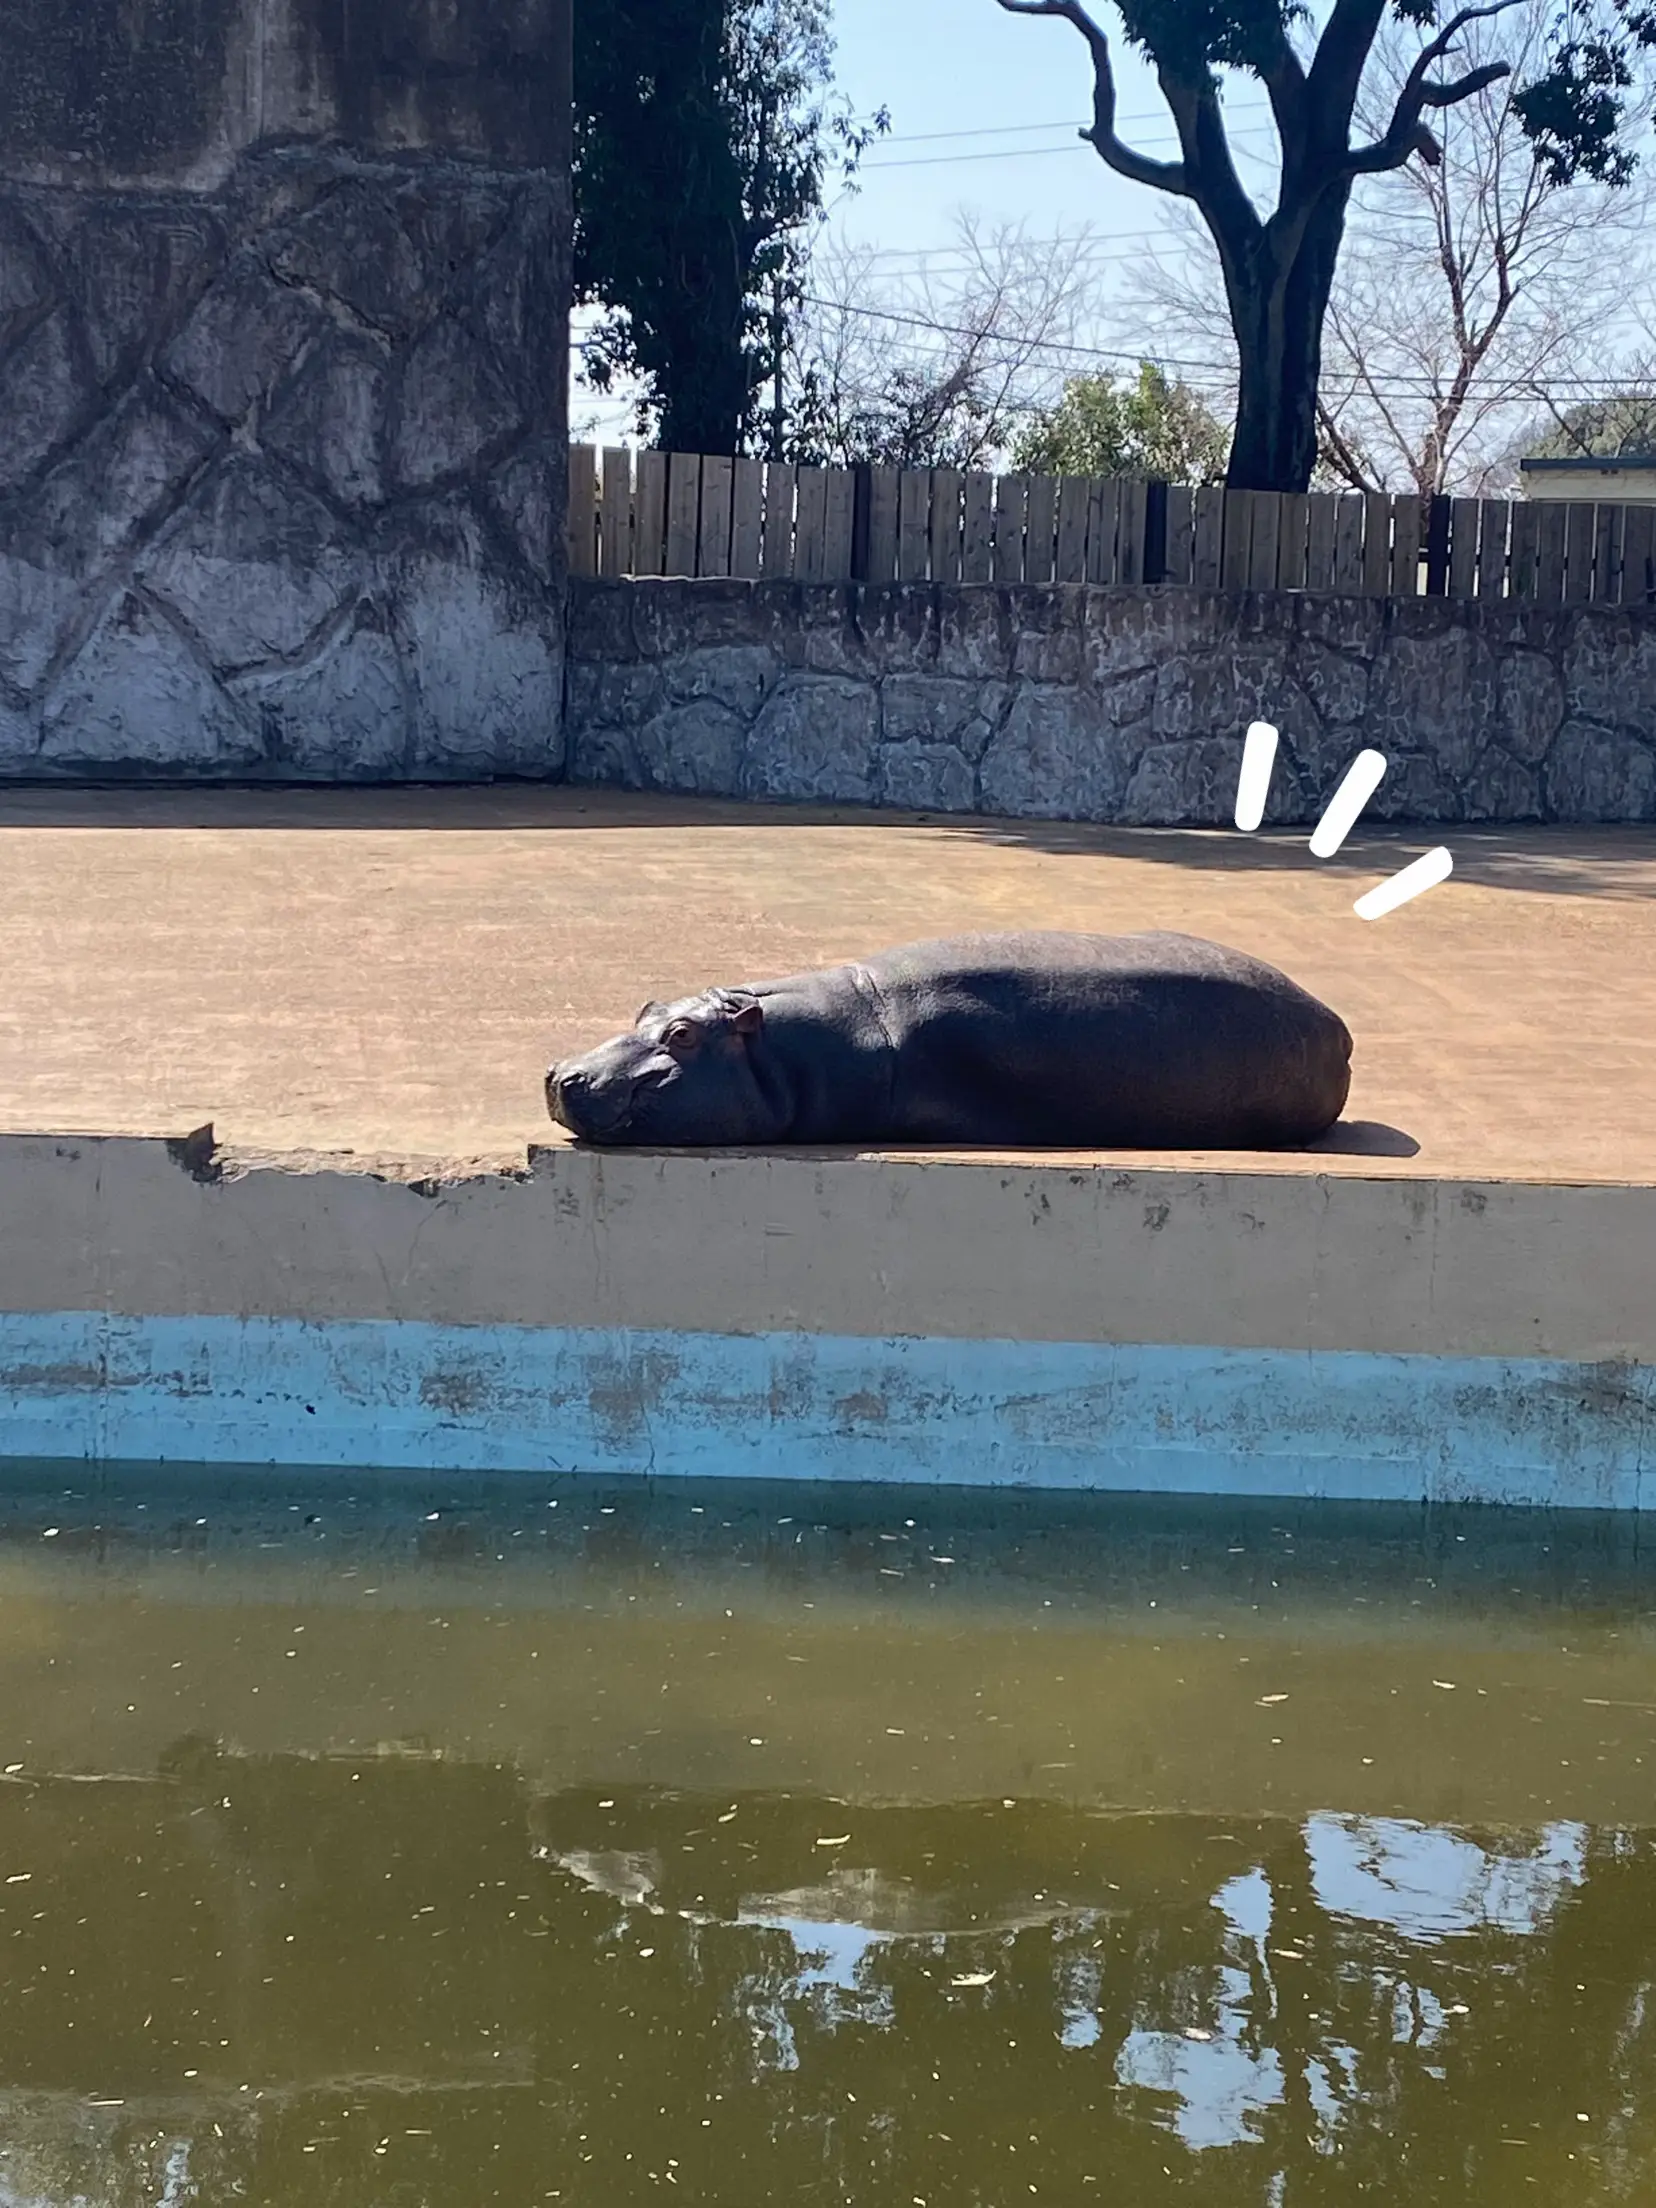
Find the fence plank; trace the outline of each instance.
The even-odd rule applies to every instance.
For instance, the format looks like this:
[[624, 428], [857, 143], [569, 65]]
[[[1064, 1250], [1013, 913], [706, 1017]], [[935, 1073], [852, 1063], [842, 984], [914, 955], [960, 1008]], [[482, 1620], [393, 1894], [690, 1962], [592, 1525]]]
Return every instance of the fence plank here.
[[1544, 501], [1537, 504], [1537, 557], [1534, 595], [1538, 604], [1551, 606], [1563, 603], [1567, 513], [1564, 502]]
[[1120, 483], [1117, 535], [1116, 580], [1122, 584], [1140, 584], [1144, 581], [1148, 507], [1148, 481], [1141, 478], [1127, 478]]
[[1476, 595], [1481, 599], [1500, 599], [1507, 594], [1507, 545], [1510, 514], [1506, 502], [1480, 498], [1477, 502], [1478, 516]]
[[1091, 485], [1085, 477], [1065, 474], [1058, 481], [1057, 546], [1054, 571], [1054, 581], [1064, 584], [1080, 584], [1086, 582], [1086, 541]]
[[1306, 494], [1284, 494], [1279, 503], [1279, 522], [1277, 556], [1277, 588], [1298, 591], [1304, 589], [1307, 566], [1307, 538], [1310, 500]]
[[598, 553], [598, 573], [616, 578], [632, 574], [632, 458], [629, 448], [605, 447], [601, 454]]
[[1308, 499], [1305, 586], [1308, 590], [1326, 592], [1335, 589], [1335, 545], [1338, 498], [1332, 493], [1314, 493]]
[[750, 579], [758, 577], [763, 501], [763, 462], [750, 458], [740, 458], [735, 461], [732, 500], [732, 524], [730, 572], [733, 576]]
[[1192, 579], [1194, 496], [1190, 486], [1170, 485], [1167, 491], [1167, 536], [1165, 581], [1170, 584], [1189, 584]]
[[1390, 569], [1389, 594], [1394, 597], [1413, 597], [1421, 594], [1421, 552], [1425, 521], [1424, 502], [1417, 494], [1394, 497], [1392, 504], [1394, 534]]
[[567, 554], [570, 574], [590, 577], [598, 572], [598, 509], [595, 447], [575, 443], [569, 450]]
[[1248, 564], [1248, 588], [1255, 590], [1275, 590], [1277, 586], [1281, 519], [1281, 498], [1278, 494], [1254, 493]]
[[825, 469], [825, 504], [820, 575], [818, 579], [832, 583], [846, 582], [851, 576], [853, 536], [855, 515], [855, 473], [852, 469]]
[[1595, 602], [1613, 604], [1620, 600], [1624, 526], [1626, 509], [1617, 505], [1598, 504], [1595, 508], [1595, 531], [1594, 562], [1591, 596]]
[[698, 456], [673, 454], [669, 456], [665, 574], [677, 577], [695, 576], [701, 473]]
[[1540, 506], [1525, 501], [1513, 503], [1510, 513], [1510, 533], [1507, 586], [1509, 596], [1526, 600], [1534, 599]]
[[1565, 507], [1565, 568], [1562, 587], [1563, 602], [1575, 604], [1586, 603], [1593, 593], [1593, 559], [1596, 511], [1591, 503], [1570, 501]]
[[999, 477], [996, 486], [993, 561], [993, 579], [998, 582], [1021, 582], [1024, 577], [1024, 540], [1028, 503], [1028, 479], [1020, 474]]
[[797, 469], [792, 463], [767, 462], [764, 467], [764, 509], [759, 573], [763, 579], [782, 579], [791, 576], [793, 569], [793, 531]]
[[1221, 486], [1202, 486], [1196, 490], [1194, 502], [1192, 579], [1195, 588], [1211, 591], [1220, 587], [1222, 571], [1226, 500], [1228, 495]]
[[1093, 585], [1108, 585], [1117, 582], [1120, 485], [1114, 478], [1088, 478], [1086, 580]]
[[926, 580], [928, 571], [930, 502], [931, 487], [929, 470], [902, 470], [899, 487], [898, 542], [898, 578], [905, 582]]
[[1223, 543], [1220, 576], [1221, 586], [1227, 590], [1246, 589], [1251, 558], [1254, 493], [1241, 490], [1227, 490], [1224, 494]]
[[932, 472], [930, 527], [930, 573], [933, 582], [956, 582], [960, 580], [962, 556], [961, 537], [961, 471], [953, 468], [938, 468]]
[[1363, 546], [1364, 500], [1360, 494], [1345, 494], [1338, 497], [1335, 521], [1334, 588], [1342, 594], [1361, 595], [1363, 587]]
[[703, 457], [701, 499], [697, 543], [697, 574], [706, 577], [721, 577], [729, 574], [733, 491], [733, 461], [729, 456], [712, 455]]
[[1050, 584], [1054, 577], [1057, 494], [1057, 478], [1051, 475], [1034, 475], [1029, 478], [1024, 579], [1029, 584]]
[[1362, 595], [1383, 598], [1389, 593], [1391, 577], [1391, 543], [1392, 501], [1386, 493], [1362, 493], [1363, 527]]
[[820, 581], [824, 576], [828, 470], [818, 467], [799, 466], [796, 478], [796, 511], [792, 574], [797, 580]]
[[868, 580], [871, 584], [888, 584], [896, 580], [898, 571], [898, 518], [900, 471], [890, 464], [878, 464], [871, 467], [869, 495]]
[[1656, 581], [1653, 566], [1656, 562], [1656, 505], [1628, 505], [1623, 512], [1620, 603], [1638, 606], [1650, 605]]
[[961, 580], [967, 583], [987, 583], [992, 577], [994, 477], [984, 472], [972, 471], [965, 475], [963, 487], [963, 530]]
[[1480, 516], [1479, 501], [1468, 498], [1454, 498], [1450, 504], [1449, 550], [1447, 594], [1451, 599], [1471, 599], [1476, 592], [1479, 525]]
[[668, 481], [667, 456], [659, 451], [642, 450], [637, 454], [634, 501], [632, 571], [635, 576], [659, 576], [664, 572], [667, 487]]

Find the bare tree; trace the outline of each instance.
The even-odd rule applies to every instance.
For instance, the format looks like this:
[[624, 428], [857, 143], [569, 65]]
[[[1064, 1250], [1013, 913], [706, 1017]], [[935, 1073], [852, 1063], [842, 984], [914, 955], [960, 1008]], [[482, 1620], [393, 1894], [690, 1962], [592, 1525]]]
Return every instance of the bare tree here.
[[[1510, 16], [1469, 30], [1470, 59], [1508, 62], [1513, 74], [1487, 86], [1447, 119], [1440, 165], [1406, 168], [1370, 190], [1331, 303], [1319, 421], [1323, 453], [1334, 472], [1357, 487], [1406, 486], [1428, 496], [1451, 488], [1485, 493], [1511, 481], [1504, 461], [1518, 418], [1551, 389], [1582, 390], [1615, 361], [1615, 328], [1649, 274], [1650, 258], [1643, 239], [1653, 207], [1647, 174], [1620, 189], [1586, 179], [1561, 183], [1536, 159], [1514, 108], [1512, 86], [1535, 73], [1555, 9], [1553, 0], [1528, 0]], [[1395, 34], [1380, 46], [1374, 98], [1384, 101], [1408, 65]], [[1649, 103], [1636, 103], [1626, 113], [1623, 135], [1649, 124]]]
[[[1359, 184], [1325, 325], [1317, 417], [1320, 479], [1356, 488], [1480, 494], [1511, 486], [1513, 439], [1555, 390], [1579, 399], [1615, 360], [1614, 330], [1649, 277], [1650, 182], [1640, 173], [1624, 186], [1558, 178], [1536, 155], [1515, 105], [1515, 90], [1541, 67], [1556, 0], [1524, 0], [1509, 12], [1465, 26], [1466, 58], [1486, 80], [1443, 119], [1439, 160], [1388, 171]], [[1186, 343], [1196, 339], [1234, 377], [1235, 359], [1212, 243], [1194, 222], [1183, 223], [1177, 260], [1161, 264], [1142, 289], [1164, 324]], [[1360, 126], [1373, 132], [1394, 108], [1413, 63], [1406, 27], [1394, 22], [1382, 28], [1356, 110]], [[1624, 112], [1623, 135], [1649, 125], [1647, 99]]]
[[1059, 239], [1032, 239], [1022, 224], [984, 228], [973, 214], [961, 213], [950, 254], [903, 277], [882, 277], [879, 253], [870, 247], [820, 247], [815, 255], [795, 341], [794, 456], [836, 466], [872, 460], [908, 467], [984, 467], [1003, 456], [1028, 415], [1053, 399], [1080, 355], [1071, 350], [1092, 298], [1087, 230]]

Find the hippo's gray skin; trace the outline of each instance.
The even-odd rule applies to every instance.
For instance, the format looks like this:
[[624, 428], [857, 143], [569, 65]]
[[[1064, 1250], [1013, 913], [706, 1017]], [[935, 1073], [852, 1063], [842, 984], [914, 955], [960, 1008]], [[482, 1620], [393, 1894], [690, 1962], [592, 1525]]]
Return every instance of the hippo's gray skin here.
[[911, 944], [857, 963], [642, 1008], [632, 1031], [546, 1074], [549, 1114], [578, 1138], [597, 1144], [688, 1148], [780, 1145], [1246, 1149], [1295, 1148], [1317, 1139], [1338, 1119], [1349, 1093], [1351, 1036], [1339, 1017], [1274, 968], [1237, 951], [1181, 934], [1157, 932], [1114, 937], [1064, 933], [981, 935]]

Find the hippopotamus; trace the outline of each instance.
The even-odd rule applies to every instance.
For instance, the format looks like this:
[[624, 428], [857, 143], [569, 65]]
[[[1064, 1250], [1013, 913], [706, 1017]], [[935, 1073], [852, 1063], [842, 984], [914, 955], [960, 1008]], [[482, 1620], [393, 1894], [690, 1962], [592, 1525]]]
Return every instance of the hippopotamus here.
[[1010, 1148], [1285, 1149], [1309, 1145], [1336, 1123], [1348, 1097], [1352, 1038], [1342, 1019], [1280, 971], [1240, 951], [1184, 934], [1155, 931], [1113, 937], [1065, 932], [982, 934], [912, 943], [848, 964], [642, 1007], [630, 1031], [547, 1072], [544, 1093], [552, 1119], [589, 1144], [676, 1148], [924, 1145]]

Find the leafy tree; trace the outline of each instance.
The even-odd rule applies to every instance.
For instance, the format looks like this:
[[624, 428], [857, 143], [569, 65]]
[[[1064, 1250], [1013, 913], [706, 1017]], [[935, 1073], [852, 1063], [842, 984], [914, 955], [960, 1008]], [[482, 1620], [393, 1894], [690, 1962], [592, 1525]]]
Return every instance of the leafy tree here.
[[835, 167], [849, 184], [864, 146], [887, 125], [883, 112], [861, 127], [829, 92], [832, 58], [828, 0], [588, 0], [575, 11], [575, 298], [609, 310], [584, 346], [587, 378], [599, 392], [632, 375], [644, 383], [639, 426], [667, 449], [730, 455], [756, 434], [760, 386], [774, 367], [781, 323], [798, 309], [810, 229], [821, 216], [824, 183]]
[[1045, 474], [1127, 475], [1183, 484], [1214, 484], [1224, 478], [1229, 436], [1200, 397], [1181, 382], [1170, 382], [1163, 370], [1145, 361], [1135, 381], [1118, 381], [1106, 373], [1069, 379], [1057, 404], [1035, 416], [1016, 440], [1013, 457], [1018, 468]]
[[1570, 408], [1520, 441], [1519, 450], [1524, 457], [1549, 458], [1645, 456], [1656, 453], [1656, 392], [1644, 392], [1584, 403]]
[[[1510, 63], [1495, 60], [1448, 76], [1439, 73], [1470, 24], [1502, 14], [1522, 0], [1484, 0], [1443, 18], [1436, 0], [1389, 0], [1389, 13], [1422, 36], [1382, 130], [1352, 142], [1365, 69], [1388, 13], [1388, 0], [1334, 0], [1313, 39], [1302, 0], [1113, 0], [1129, 41], [1154, 67], [1179, 136], [1179, 158], [1155, 160], [1126, 145], [1116, 128], [1116, 88], [1108, 37], [1081, 0], [997, 0], [1007, 13], [1063, 18], [1086, 39], [1094, 75], [1094, 120], [1082, 136], [1117, 174], [1192, 203], [1216, 243], [1239, 360], [1239, 403], [1227, 481], [1237, 487], [1303, 491], [1317, 462], [1317, 405], [1323, 326], [1356, 180], [1442, 156], [1426, 116], [1455, 107], [1510, 73]], [[1563, 0], [1539, 68], [1512, 101], [1534, 157], [1555, 184], [1583, 175], [1614, 184], [1629, 180], [1633, 161], [1619, 135], [1636, 58], [1656, 45], [1656, 6], [1649, 0]], [[1238, 177], [1219, 101], [1221, 70], [1251, 74], [1268, 95], [1282, 150], [1277, 207], [1263, 216]]]

